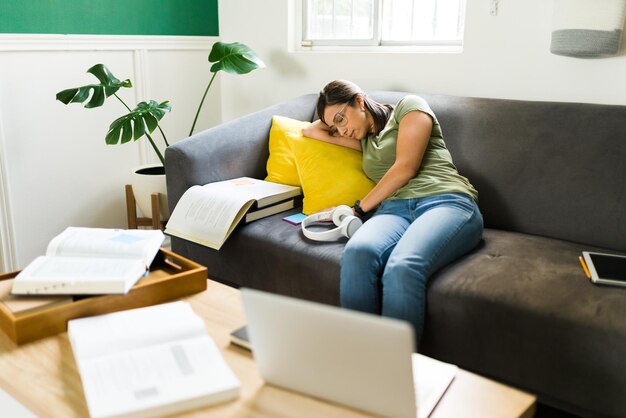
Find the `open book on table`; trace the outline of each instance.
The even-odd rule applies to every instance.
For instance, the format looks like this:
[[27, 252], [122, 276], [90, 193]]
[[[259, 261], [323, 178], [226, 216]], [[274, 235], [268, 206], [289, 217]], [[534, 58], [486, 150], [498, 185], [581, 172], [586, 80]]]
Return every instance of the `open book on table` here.
[[246, 214], [255, 216], [248, 216], [248, 221], [271, 215], [294, 207], [294, 198], [301, 194], [301, 188], [245, 177], [235, 179], [211, 183], [201, 186], [193, 186], [184, 193], [174, 209], [166, 226], [165, 233], [185, 239], [219, 250], [234, 229]]
[[52, 239], [47, 248], [46, 255], [38, 257], [15, 277], [12, 288], [12, 294], [125, 294], [147, 271], [158, 251], [165, 237], [160, 230], [133, 230], [69, 227], [59, 235]]
[[223, 358], [212, 338], [207, 334], [203, 320], [194, 313], [189, 303], [180, 301], [92, 317], [70, 320], [68, 324], [68, 334], [81, 379], [91, 418], [110, 417], [162, 416], [236, 398], [239, 393], [240, 383]]

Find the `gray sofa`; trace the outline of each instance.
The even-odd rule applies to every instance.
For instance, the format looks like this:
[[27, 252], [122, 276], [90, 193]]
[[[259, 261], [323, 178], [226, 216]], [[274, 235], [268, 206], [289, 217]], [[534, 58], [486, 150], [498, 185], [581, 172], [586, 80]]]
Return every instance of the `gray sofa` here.
[[[444, 137], [460, 172], [477, 187], [486, 228], [482, 242], [473, 252], [439, 271], [429, 282], [425, 333], [418, 351], [539, 395], [540, 402], [584, 416], [626, 416], [626, 288], [595, 286], [587, 280], [577, 259], [583, 249], [623, 254], [626, 250], [626, 106], [519, 101], [421, 94], [430, 104], [443, 127]], [[344, 242], [318, 243], [305, 240], [299, 229], [281, 220], [285, 213], [238, 227], [219, 252], [178, 238], [171, 239], [174, 251], [208, 266], [210, 277], [235, 286], [243, 286], [338, 305], [339, 265]], [[169, 205], [171, 210], [189, 186], [242, 176], [265, 178], [271, 116], [277, 114], [301, 120], [314, 120], [316, 95], [306, 95], [202, 132], [169, 147], [165, 153]], [[375, 100], [394, 104], [406, 93], [377, 91], [368, 92]]]

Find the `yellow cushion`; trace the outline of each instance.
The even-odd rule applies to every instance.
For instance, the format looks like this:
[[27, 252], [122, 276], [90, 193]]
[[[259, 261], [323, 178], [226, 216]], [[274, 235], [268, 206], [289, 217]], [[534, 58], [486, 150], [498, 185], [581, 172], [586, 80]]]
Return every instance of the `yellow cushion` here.
[[355, 201], [365, 196], [375, 185], [362, 171], [362, 154], [358, 151], [301, 136], [301, 130], [311, 123], [280, 116], [273, 116], [269, 141], [270, 155], [267, 163], [268, 181], [297, 186], [301, 186], [303, 191], [303, 213], [309, 214], [342, 204], [353, 205]]
[[296, 186], [301, 186], [293, 152], [290, 147], [290, 138], [297, 137], [301, 137], [301, 129], [311, 123], [309, 122], [304, 122], [281, 116], [274, 116], [272, 119], [272, 124], [269, 137], [269, 149], [270, 153], [266, 167], [268, 175], [265, 180], [278, 183]]
[[374, 187], [374, 183], [366, 176], [362, 169], [362, 154], [358, 151], [300, 136], [291, 138], [291, 147], [294, 153], [304, 197], [303, 202], [303, 213], [309, 214], [342, 204], [352, 206], [357, 199], [361, 199]]

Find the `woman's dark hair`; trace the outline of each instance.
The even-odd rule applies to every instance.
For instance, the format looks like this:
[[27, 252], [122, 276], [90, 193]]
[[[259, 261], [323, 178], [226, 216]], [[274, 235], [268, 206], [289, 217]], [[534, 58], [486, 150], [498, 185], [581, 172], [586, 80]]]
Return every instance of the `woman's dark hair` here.
[[320, 93], [317, 104], [317, 114], [323, 122], [330, 126], [324, 119], [324, 111], [327, 106], [346, 103], [351, 106], [358, 94], [361, 95], [364, 101], [365, 107], [373, 117], [376, 135], [385, 127], [393, 109], [391, 105], [379, 103], [367, 96], [360, 87], [350, 81], [344, 80], [334, 80], [326, 85]]

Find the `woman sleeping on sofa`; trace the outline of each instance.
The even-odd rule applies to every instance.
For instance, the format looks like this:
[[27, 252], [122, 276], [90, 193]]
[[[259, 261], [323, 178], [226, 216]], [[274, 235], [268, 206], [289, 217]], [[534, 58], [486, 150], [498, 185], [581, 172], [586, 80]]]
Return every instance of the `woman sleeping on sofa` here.
[[409, 321], [414, 326], [417, 342], [421, 338], [424, 320], [426, 283], [429, 277], [436, 271], [474, 248], [482, 237], [483, 220], [477, 204], [477, 192], [465, 177], [459, 175], [443, 140], [441, 128], [430, 106], [420, 97], [407, 95], [394, 106], [380, 104], [370, 98], [354, 83], [343, 80], [335, 80], [326, 85], [320, 94], [317, 105], [318, 120], [302, 131], [304, 136], [362, 151], [364, 173], [377, 184], [370, 192], [355, 203], [353, 209], [356, 216], [364, 217], [373, 211], [371, 216], [347, 243], [341, 261], [340, 303], [343, 307]]

